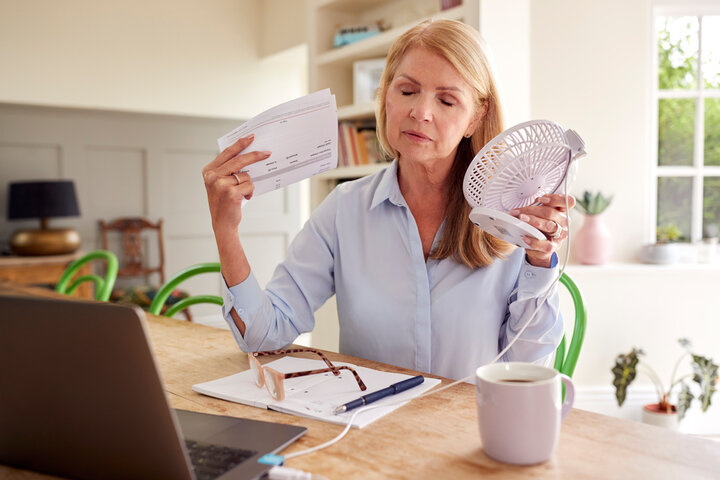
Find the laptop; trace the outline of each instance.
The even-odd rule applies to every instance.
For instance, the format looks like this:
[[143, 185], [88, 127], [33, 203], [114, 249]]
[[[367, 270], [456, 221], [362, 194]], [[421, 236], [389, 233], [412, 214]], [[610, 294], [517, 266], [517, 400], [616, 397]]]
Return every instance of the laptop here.
[[252, 479], [262, 477], [270, 467], [257, 462], [263, 455], [279, 451], [307, 432], [304, 427], [170, 409], [147, 338], [143, 312], [137, 307], [78, 301], [0, 295], [0, 464], [77, 479]]

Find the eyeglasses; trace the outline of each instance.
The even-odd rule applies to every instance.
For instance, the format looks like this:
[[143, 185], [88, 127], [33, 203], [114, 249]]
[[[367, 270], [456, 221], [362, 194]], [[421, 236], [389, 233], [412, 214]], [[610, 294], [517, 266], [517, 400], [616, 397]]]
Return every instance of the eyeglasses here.
[[[317, 350], [302, 348], [290, 349], [248, 353], [249, 364], [254, 376], [255, 383], [260, 389], [264, 384], [268, 392], [275, 400], [281, 401], [285, 398], [284, 385], [284, 379], [304, 376], [328, 372], [332, 372], [336, 376], [340, 375], [340, 370], [348, 370], [352, 372], [359, 387], [363, 392], [367, 388], [355, 370], [347, 366], [335, 366], [330, 361], [323, 353]], [[261, 365], [257, 358], [261, 356], [276, 355], [306, 352], [317, 354], [329, 367], [328, 368], [308, 371], [289, 373], [284, 374], [272, 368]]]

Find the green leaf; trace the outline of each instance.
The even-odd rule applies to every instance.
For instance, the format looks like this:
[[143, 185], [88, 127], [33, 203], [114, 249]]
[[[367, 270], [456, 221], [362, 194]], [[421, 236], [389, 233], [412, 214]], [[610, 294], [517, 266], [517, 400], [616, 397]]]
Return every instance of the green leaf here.
[[639, 361], [639, 355], [643, 354], [642, 350], [633, 348], [631, 352], [627, 354], [619, 354], [615, 360], [615, 364], [611, 371], [614, 375], [614, 379], [613, 384], [616, 390], [616, 398], [619, 406], [622, 406], [626, 398], [627, 389], [637, 375], [637, 365]]
[[677, 242], [683, 238], [682, 232], [676, 224], [672, 223], [668, 223], [660, 226], [657, 229], [657, 243], [664, 243]]
[[681, 390], [678, 395], [677, 404], [676, 406], [679, 420], [683, 419], [687, 411], [690, 407], [691, 403], [694, 398], [694, 396], [685, 382], [682, 382], [681, 385], [682, 385]]
[[607, 208], [611, 202], [613, 196], [606, 197], [601, 192], [593, 193], [589, 191], [584, 191], [583, 195], [577, 199], [577, 206], [581, 213], [585, 215], [594, 215], [602, 213]]
[[598, 211], [599, 195], [601, 194], [598, 194], [593, 197], [590, 203], [590, 206], [589, 211], [593, 212], [597, 212]]
[[696, 355], [692, 355], [693, 361], [692, 367], [694, 372], [693, 380], [700, 386], [701, 392], [698, 398], [701, 404], [702, 411], [704, 412], [710, 407], [712, 395], [717, 391], [716, 386], [718, 382], [718, 365], [714, 363], [711, 359]]

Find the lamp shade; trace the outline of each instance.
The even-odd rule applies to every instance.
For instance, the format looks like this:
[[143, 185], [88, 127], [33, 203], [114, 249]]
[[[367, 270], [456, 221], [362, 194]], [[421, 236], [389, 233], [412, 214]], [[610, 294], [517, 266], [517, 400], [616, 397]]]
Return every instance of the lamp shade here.
[[63, 180], [59, 181], [40, 181], [14, 182], [9, 184], [8, 197], [8, 207], [7, 216], [8, 220], [38, 218], [45, 218], [75, 216], [80, 215], [75, 189], [74, 181]]

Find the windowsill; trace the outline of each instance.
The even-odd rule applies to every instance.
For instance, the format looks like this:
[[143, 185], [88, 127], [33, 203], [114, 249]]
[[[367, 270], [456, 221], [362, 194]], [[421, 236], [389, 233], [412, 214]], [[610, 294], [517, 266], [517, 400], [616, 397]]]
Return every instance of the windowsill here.
[[646, 271], [650, 272], [667, 271], [720, 271], [720, 251], [718, 244], [688, 243], [678, 243], [673, 245], [676, 250], [674, 257], [675, 261], [667, 264], [643, 262], [640, 258], [611, 262], [601, 265], [588, 265], [571, 262], [567, 263], [569, 271], [601, 271], [605, 272], [616, 271]]
[[636, 271], [640, 272], [645, 271], [649, 272], [668, 271], [716, 271], [720, 272], [720, 260], [712, 263], [683, 263], [679, 262], [671, 264], [654, 264], [638, 262], [616, 262], [599, 265], [589, 265], [568, 263], [567, 269], [570, 274], [574, 271], [583, 272], [595, 271], [600, 272], [619, 272]]

